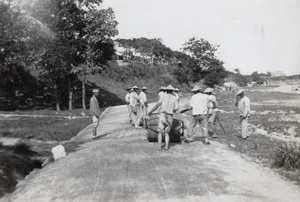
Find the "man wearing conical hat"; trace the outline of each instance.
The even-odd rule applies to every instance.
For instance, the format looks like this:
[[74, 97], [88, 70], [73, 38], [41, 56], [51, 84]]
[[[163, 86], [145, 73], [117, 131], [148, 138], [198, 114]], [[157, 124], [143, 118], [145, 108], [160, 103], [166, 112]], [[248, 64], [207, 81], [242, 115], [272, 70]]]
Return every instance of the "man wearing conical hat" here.
[[167, 150], [169, 149], [169, 139], [170, 141], [169, 133], [171, 130], [173, 119], [173, 114], [177, 109], [178, 111], [178, 103], [176, 97], [172, 94], [175, 89], [170, 85], [165, 88], [166, 92], [166, 94], [160, 97], [158, 101], [155, 106], [151, 109], [148, 115], [151, 116], [154, 111], [161, 105], [158, 123], [158, 137], [159, 149], [157, 150], [161, 151], [162, 147], [162, 136], [164, 133], [165, 141], [165, 145], [164, 149]]
[[204, 94], [199, 91], [202, 89], [197, 86], [196, 86], [191, 90], [194, 94], [191, 99], [189, 105], [189, 106], [192, 110], [193, 120], [189, 123], [187, 133], [189, 140], [193, 140], [192, 139], [194, 135], [195, 127], [199, 124], [202, 131], [202, 134], [204, 138], [204, 143], [205, 145], [209, 145], [210, 143], [208, 139], [208, 132], [207, 125], [208, 127], [207, 112], [207, 106], [209, 102], [213, 101], [213, 99], [210, 95]]
[[131, 115], [132, 125], [136, 127], [134, 128], [142, 128], [139, 126], [140, 118], [139, 120], [140, 106], [140, 98], [137, 93], [138, 89], [138, 87], [137, 86], [133, 86], [132, 89], [133, 89], [131, 93], [130, 94], [130, 101], [131, 111]]
[[239, 109], [240, 114], [241, 132], [241, 137], [244, 141], [245, 140], [249, 137], [248, 126], [248, 120], [250, 116], [250, 99], [244, 94], [244, 90], [240, 89], [239, 89], [236, 95], [236, 99], [235, 106], [237, 106]]
[[207, 106], [208, 110], [207, 114], [208, 116], [208, 124], [211, 128], [213, 133], [212, 138], [217, 138], [216, 127], [216, 117], [218, 113], [217, 105], [217, 101], [215, 96], [213, 94], [214, 88], [211, 88], [209, 87], [205, 89], [204, 93], [208, 94], [209, 95], [213, 98], [213, 101], [210, 101]]
[[140, 103], [141, 110], [140, 112], [141, 120], [142, 124], [145, 120], [147, 116], [147, 111], [148, 105], [146, 91], [147, 91], [147, 87], [144, 86], [142, 89], [142, 92], [139, 94], [140, 98]]

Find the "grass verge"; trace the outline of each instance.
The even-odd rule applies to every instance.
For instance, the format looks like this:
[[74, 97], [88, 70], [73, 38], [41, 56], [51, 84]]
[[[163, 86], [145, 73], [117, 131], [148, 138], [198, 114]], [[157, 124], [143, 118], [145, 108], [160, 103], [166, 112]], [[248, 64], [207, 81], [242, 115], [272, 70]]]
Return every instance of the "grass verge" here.
[[[296, 118], [300, 116], [299, 105], [300, 95], [287, 94], [274, 92], [248, 91], [252, 89], [248, 89], [244, 92], [250, 99], [252, 104], [250, 109], [254, 112], [250, 117], [249, 122], [250, 138], [246, 140], [242, 140], [240, 137], [239, 115], [237, 109], [234, 105], [235, 97], [235, 92], [228, 91], [220, 93], [217, 98], [220, 108], [226, 110], [226, 113], [220, 113], [218, 117], [227, 134], [225, 134], [217, 122], [219, 137], [215, 140], [227, 145], [230, 149], [240, 153], [246, 158], [274, 169], [283, 176], [295, 182], [300, 186], [300, 175], [299, 171], [300, 157], [300, 145], [294, 142], [288, 142], [278, 139], [277, 136], [288, 138], [292, 136], [299, 139], [300, 124], [298, 119]], [[258, 132], [258, 129], [265, 130], [267, 134], [264, 135]]]

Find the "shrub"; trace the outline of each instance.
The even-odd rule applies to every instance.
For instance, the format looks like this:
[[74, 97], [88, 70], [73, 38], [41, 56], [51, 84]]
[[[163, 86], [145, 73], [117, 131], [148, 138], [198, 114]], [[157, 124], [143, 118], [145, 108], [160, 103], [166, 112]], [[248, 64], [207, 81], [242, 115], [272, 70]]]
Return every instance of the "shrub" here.
[[275, 159], [274, 166], [279, 167], [283, 167], [289, 170], [295, 170], [300, 168], [300, 146], [295, 143], [283, 143], [281, 146], [277, 147], [277, 150]]

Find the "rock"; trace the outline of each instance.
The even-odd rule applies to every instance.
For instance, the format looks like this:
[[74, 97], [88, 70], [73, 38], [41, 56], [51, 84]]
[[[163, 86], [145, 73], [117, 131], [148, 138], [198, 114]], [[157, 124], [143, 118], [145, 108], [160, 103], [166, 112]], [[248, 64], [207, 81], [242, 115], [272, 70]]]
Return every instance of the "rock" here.
[[66, 156], [65, 149], [63, 145], [59, 145], [57, 146], [52, 148], [52, 152], [54, 160], [57, 160]]

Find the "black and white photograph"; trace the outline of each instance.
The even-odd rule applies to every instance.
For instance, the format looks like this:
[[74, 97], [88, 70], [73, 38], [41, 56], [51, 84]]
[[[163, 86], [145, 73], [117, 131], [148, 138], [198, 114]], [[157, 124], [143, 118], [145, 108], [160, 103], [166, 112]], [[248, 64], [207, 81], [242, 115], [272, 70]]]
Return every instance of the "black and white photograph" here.
[[0, 202], [228, 202], [298, 202], [300, 198], [300, 0], [88, 0], [0, 0]]

